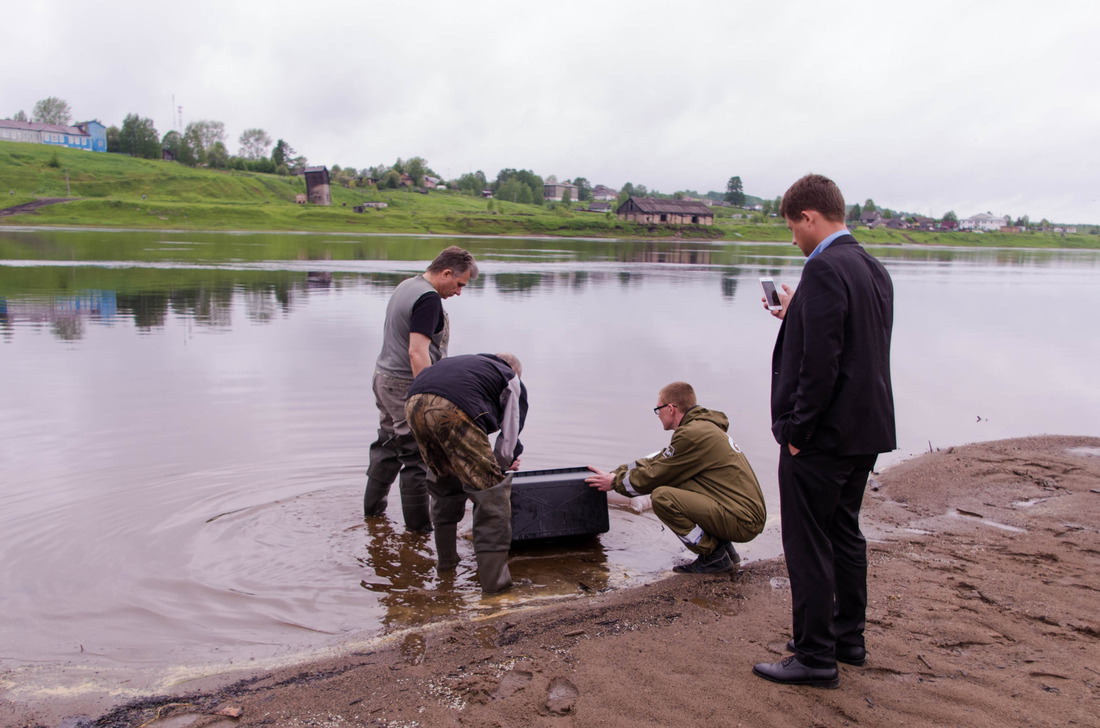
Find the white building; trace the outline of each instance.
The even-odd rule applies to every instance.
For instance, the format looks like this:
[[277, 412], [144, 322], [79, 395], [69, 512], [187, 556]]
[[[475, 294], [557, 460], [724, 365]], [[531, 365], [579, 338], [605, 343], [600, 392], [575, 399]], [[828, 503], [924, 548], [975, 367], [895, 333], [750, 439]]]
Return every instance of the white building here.
[[617, 201], [618, 196], [618, 192], [604, 185], [598, 184], [592, 191], [592, 199], [596, 201], [606, 201], [610, 202]]
[[1011, 224], [1009, 216], [995, 217], [990, 213], [980, 213], [959, 221], [958, 228], [960, 230], [998, 231], [1002, 227], [1007, 226]]

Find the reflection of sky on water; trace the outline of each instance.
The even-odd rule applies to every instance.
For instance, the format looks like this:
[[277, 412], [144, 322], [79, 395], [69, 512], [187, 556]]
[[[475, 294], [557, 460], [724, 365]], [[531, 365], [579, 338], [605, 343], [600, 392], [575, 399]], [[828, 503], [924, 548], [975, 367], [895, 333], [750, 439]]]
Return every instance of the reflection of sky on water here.
[[[478, 609], [469, 573], [450, 586], [437, 584], [417, 544], [379, 543], [357, 517], [367, 450], [377, 421], [369, 386], [386, 303], [393, 285], [450, 241], [410, 239], [392, 243], [411, 255], [341, 260], [337, 245], [365, 254], [381, 244], [336, 240], [333, 250], [307, 249], [303, 260], [145, 261], [0, 260], [0, 498], [1, 572], [5, 645], [38, 638], [41, 655], [67, 655], [80, 630], [108, 641], [109, 626], [89, 627], [116, 611], [131, 621], [126, 640], [98, 646], [97, 653], [138, 655], [169, 635], [179, 644], [171, 659], [204, 654], [204, 640], [234, 635], [243, 644], [303, 644], [303, 630], [333, 636], [380, 623], [402, 623], [418, 612]], [[658, 388], [675, 378], [693, 382], [705, 406], [723, 410], [764, 487], [772, 520], [768, 532], [745, 549], [750, 559], [777, 554], [776, 446], [769, 431], [769, 366], [777, 324], [760, 306], [759, 275], [796, 284], [800, 262], [782, 246], [753, 246], [532, 242], [459, 240], [480, 258], [483, 275], [460, 296], [446, 301], [452, 324], [452, 354], [509, 350], [522, 357], [531, 400], [524, 469], [593, 465], [610, 467], [658, 449], [669, 441], [652, 412]], [[1100, 305], [1098, 253], [879, 248], [896, 282], [896, 318], [893, 357], [900, 449], [882, 461], [963, 442], [1039, 433], [1100, 435], [1100, 385], [1093, 372], [1100, 353], [1091, 318]], [[608, 574], [660, 572], [681, 557], [673, 538], [634, 514], [618, 513], [597, 551], [555, 563], [595, 563]], [[546, 570], [539, 556], [526, 552], [518, 569], [568, 589], [575, 580], [600, 583], [601, 574]], [[415, 563], [410, 582], [390, 589], [400, 572], [383, 563], [405, 553]], [[27, 235], [19, 244], [70, 253], [64, 234], [50, 233], [48, 246]], [[282, 245], [282, 238], [240, 236], [243, 248]], [[165, 244], [162, 234], [150, 249], [210, 247]], [[33, 638], [47, 624], [51, 637]]]

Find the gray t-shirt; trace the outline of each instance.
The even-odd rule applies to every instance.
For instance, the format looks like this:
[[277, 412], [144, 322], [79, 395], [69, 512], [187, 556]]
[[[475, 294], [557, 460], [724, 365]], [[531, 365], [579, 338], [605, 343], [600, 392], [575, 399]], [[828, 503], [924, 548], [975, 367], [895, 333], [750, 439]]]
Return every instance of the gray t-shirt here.
[[[383, 331], [383, 341], [382, 348], [376, 363], [376, 370], [390, 376], [411, 380], [413, 376], [408, 351], [412, 310], [423, 295], [439, 296], [432, 285], [420, 274], [399, 284], [389, 300]], [[442, 324], [435, 333], [430, 335], [429, 353], [432, 364], [446, 356], [449, 339], [449, 321], [446, 313], [440, 304]]]

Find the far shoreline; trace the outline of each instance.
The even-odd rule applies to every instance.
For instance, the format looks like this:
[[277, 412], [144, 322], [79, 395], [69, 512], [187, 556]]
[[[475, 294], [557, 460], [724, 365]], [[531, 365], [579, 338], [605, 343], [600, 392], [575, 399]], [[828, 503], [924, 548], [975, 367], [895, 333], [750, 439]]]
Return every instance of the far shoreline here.
[[[130, 227], [70, 224], [58, 225], [42, 224], [38, 225], [9, 223], [0, 218], [0, 231], [27, 232], [70, 232], [186, 234], [202, 234], [236, 236], [267, 234], [312, 236], [333, 235], [345, 235], [363, 238], [378, 238], [383, 237], [451, 240], [455, 239], [531, 241], [572, 241], [596, 243], [667, 243], [715, 246], [767, 245], [785, 248], [792, 245], [788, 240], [758, 240], [741, 237], [734, 238], [688, 237], [674, 235], [635, 237], [596, 237], [580, 235], [518, 234], [481, 234], [450, 232], [421, 232], [413, 231], [395, 232], [348, 229], [305, 229], [249, 228], [235, 229], [170, 227]], [[965, 250], [1000, 252], [1033, 251], [1061, 252], [1100, 251], [1100, 238], [1093, 245], [1062, 247], [1051, 245], [984, 245], [964, 240], [938, 241], [879, 239], [875, 235], [861, 236], [861, 230], [857, 228], [851, 232], [867, 248], [881, 247], [938, 250]], [[792, 251], [789, 257], [800, 257], [797, 251]]]

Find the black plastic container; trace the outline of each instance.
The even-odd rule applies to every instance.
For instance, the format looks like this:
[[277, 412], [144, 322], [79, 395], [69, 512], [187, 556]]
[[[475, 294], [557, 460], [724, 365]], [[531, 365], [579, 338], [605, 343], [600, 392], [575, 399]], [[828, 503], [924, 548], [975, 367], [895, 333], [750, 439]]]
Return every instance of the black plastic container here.
[[511, 500], [513, 542], [549, 538], [594, 535], [607, 532], [609, 528], [607, 493], [586, 485], [585, 478], [591, 472], [585, 467], [540, 470], [514, 473]]

